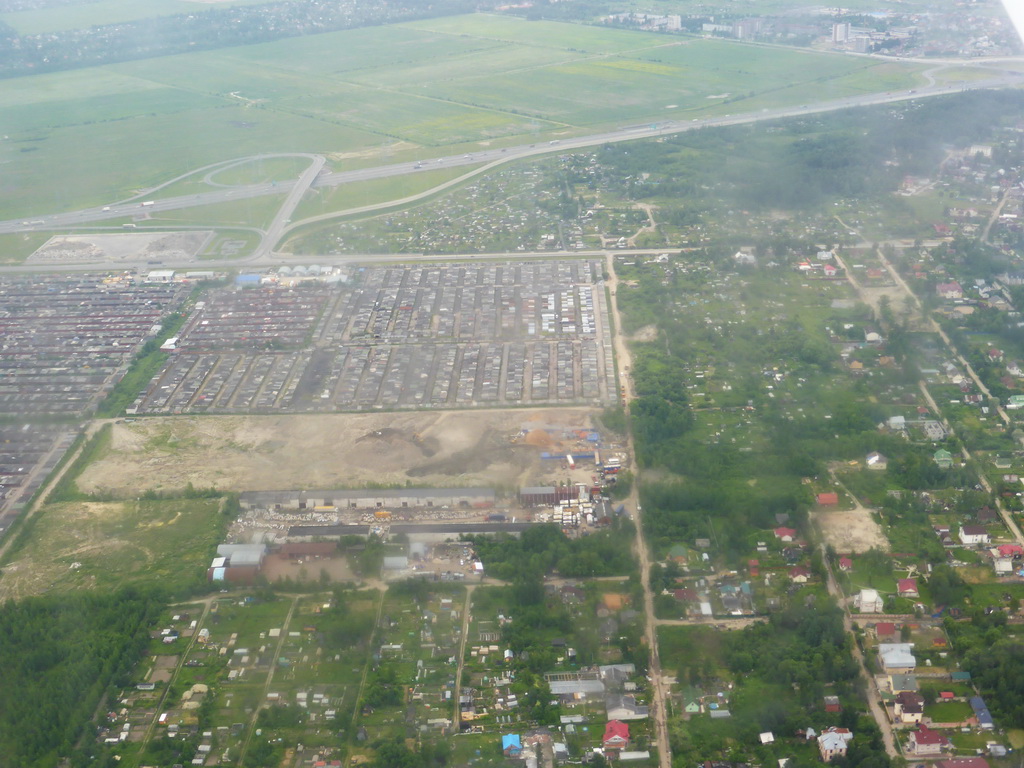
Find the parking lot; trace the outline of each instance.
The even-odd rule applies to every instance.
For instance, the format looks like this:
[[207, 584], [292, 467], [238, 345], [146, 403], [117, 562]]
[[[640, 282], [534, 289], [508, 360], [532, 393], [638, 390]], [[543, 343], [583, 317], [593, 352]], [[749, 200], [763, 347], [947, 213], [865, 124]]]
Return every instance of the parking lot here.
[[0, 532], [6, 529], [23, 506], [59, 461], [65, 451], [73, 441], [77, 430], [73, 425], [37, 423], [0, 424]]
[[183, 300], [188, 290], [181, 285], [136, 283], [131, 277], [103, 277], [98, 275], [9, 277], [0, 278], [0, 328], [4, 346], [0, 364], [0, 416], [79, 415], [94, 407], [125, 370], [131, 359], [145, 341], [156, 334], [167, 314]]
[[209, 293], [183, 329], [170, 359], [129, 411], [136, 413], [230, 413], [319, 412], [428, 407], [439, 408], [553, 403], [603, 405], [614, 401], [616, 393], [600, 261], [570, 261], [381, 267], [361, 270], [346, 284], [307, 284], [291, 287], [268, 281], [258, 288], [241, 291], [226, 289]]

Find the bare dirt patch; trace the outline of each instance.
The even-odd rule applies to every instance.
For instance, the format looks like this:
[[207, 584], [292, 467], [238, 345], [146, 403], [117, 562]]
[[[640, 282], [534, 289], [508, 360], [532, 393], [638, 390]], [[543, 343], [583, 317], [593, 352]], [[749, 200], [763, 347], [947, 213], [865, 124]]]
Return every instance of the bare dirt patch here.
[[81, 491], [136, 496], [144, 490], [175, 490], [187, 487], [244, 490], [305, 489], [364, 486], [368, 484], [398, 485], [515, 487], [537, 483], [548, 468], [542, 466], [539, 449], [564, 448], [545, 426], [587, 427], [592, 424], [592, 410], [579, 408], [523, 409], [463, 412], [261, 417], [219, 416], [153, 418], [114, 425], [109, 453], [86, 469], [77, 482]]
[[874, 520], [870, 509], [858, 505], [856, 509], [813, 513], [812, 518], [819, 528], [826, 543], [834, 547], [836, 551], [844, 553], [863, 553], [874, 547], [887, 552], [891, 546], [878, 523]]
[[348, 559], [343, 556], [328, 558], [312, 558], [302, 562], [287, 559], [275, 554], [265, 558], [260, 572], [272, 583], [286, 578], [296, 582], [305, 582], [319, 580], [325, 573], [330, 582], [335, 583], [360, 580], [359, 576], [352, 571]]
[[151, 233], [97, 233], [85, 235], [55, 235], [28, 258], [27, 263], [73, 263], [116, 262], [146, 258], [162, 259], [166, 258], [193, 259], [212, 237], [212, 231], [197, 231], [193, 232]]
[[178, 656], [174, 655], [156, 656], [154, 665], [146, 682], [161, 683], [170, 682], [174, 671], [177, 666], [178, 660]]
[[652, 342], [656, 340], [658, 335], [658, 330], [657, 326], [652, 324], [643, 327], [637, 330], [630, 338], [631, 341], [636, 342]]

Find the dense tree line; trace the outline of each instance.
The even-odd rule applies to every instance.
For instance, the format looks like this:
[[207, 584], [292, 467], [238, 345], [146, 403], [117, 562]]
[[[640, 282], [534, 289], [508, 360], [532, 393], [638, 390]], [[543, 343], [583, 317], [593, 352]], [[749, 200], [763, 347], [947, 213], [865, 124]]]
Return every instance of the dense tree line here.
[[395, 738], [375, 743], [375, 754], [371, 768], [443, 768], [449, 764], [451, 754], [450, 747], [447, 742], [426, 740], [420, 742], [415, 750], [409, 748], [404, 740]]
[[[1014, 120], [1024, 106], [1023, 94], [1008, 91], [999, 93], [969, 92], [895, 106], [859, 109], [786, 120], [767, 131], [760, 125], [696, 130], [669, 137], [660, 142], [606, 145], [599, 154], [604, 182], [632, 199], [671, 200], [659, 214], [668, 221], [682, 212], [685, 220], [712, 210], [724, 211], [738, 206], [753, 211], [814, 209], [839, 198], [868, 198], [894, 191], [906, 174], [931, 174], [948, 145], [963, 146], [988, 140], [994, 126]], [[988, 270], [992, 249], [963, 246], [974, 269]], [[743, 98], [737, 99], [736, 109], [743, 110]]]
[[494, 536], [469, 536], [464, 538], [472, 543], [490, 575], [511, 582], [526, 576], [537, 577], [556, 572], [560, 575], [570, 577], [624, 575], [635, 569], [630, 546], [633, 532], [628, 521], [616, 518], [610, 531], [595, 533], [575, 539], [569, 539], [556, 524], [535, 525], [523, 532], [520, 538], [505, 534]]
[[976, 606], [969, 622], [957, 621], [950, 618], [945, 619], [945, 628], [954, 649], [960, 656], [963, 669], [971, 673], [974, 684], [983, 695], [1000, 728], [1019, 728], [1024, 726], [1024, 641], [1007, 631], [1007, 615], [1001, 612], [986, 613], [983, 606]]
[[8, 601], [0, 609], [0, 739], [3, 764], [18, 768], [53, 768], [64, 758], [74, 757], [80, 739], [88, 735], [88, 727], [101, 699], [115, 688], [129, 683], [131, 671], [150, 643], [149, 632], [163, 604], [156, 596], [130, 589], [114, 594], [77, 593], [66, 595], [29, 598], [19, 602]]

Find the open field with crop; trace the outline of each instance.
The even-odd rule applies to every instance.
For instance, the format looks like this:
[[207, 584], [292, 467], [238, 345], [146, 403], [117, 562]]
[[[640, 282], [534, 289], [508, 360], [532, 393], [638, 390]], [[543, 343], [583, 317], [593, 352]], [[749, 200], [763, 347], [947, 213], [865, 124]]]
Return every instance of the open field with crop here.
[[[773, 105], [912, 85], [915, 66], [743, 44], [476, 14], [285, 40], [264, 44], [0, 81], [0, 106], [5, 116], [5, 138], [0, 143], [2, 218], [112, 202], [209, 163], [260, 153], [317, 152], [344, 158], [338, 169], [380, 162], [379, 146], [397, 142], [394, 160], [422, 157], [424, 147], [467, 152], [491, 141], [528, 142], [620, 124], [755, 108], [770, 96]], [[213, 181], [242, 180], [254, 174], [239, 167], [238, 173], [224, 171]], [[254, 175], [276, 177], [284, 170], [275, 166]]]

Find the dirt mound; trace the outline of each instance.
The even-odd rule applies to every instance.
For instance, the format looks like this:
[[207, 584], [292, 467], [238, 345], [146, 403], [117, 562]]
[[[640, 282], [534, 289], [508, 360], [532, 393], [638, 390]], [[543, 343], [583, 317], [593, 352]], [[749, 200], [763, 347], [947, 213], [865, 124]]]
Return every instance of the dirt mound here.
[[554, 441], [550, 434], [545, 430], [541, 429], [534, 429], [525, 436], [524, 441], [526, 444], [537, 447], [550, 447], [554, 445]]
[[496, 430], [489, 430], [475, 446], [457, 452], [445, 458], [411, 467], [405, 473], [411, 477], [422, 477], [432, 475], [463, 475], [473, 473], [481, 473], [501, 465], [514, 470], [516, 474], [536, 461], [537, 453], [535, 449], [524, 445], [511, 445]]
[[[115, 424], [108, 453], [87, 468], [77, 482], [84, 492], [104, 491], [116, 497], [133, 498], [146, 490], [177, 490], [187, 486], [242, 490], [355, 487], [368, 483], [403, 485], [410, 480], [433, 486], [516, 486], [533, 484], [540, 468], [539, 454], [556, 443], [541, 425], [590, 423], [591, 410], [564, 408], [525, 414], [520, 409], [446, 412], [252, 417], [230, 416], [165, 417]], [[524, 429], [540, 442], [511, 442]]]

